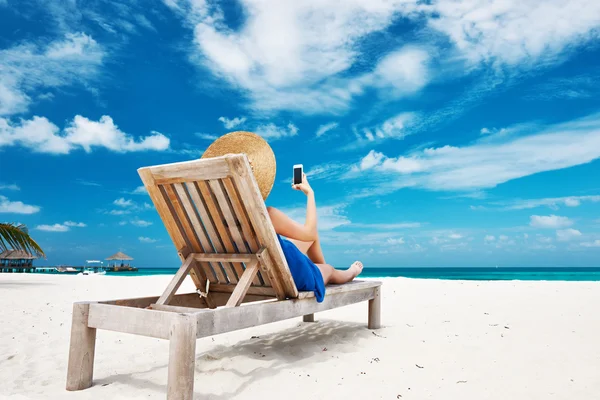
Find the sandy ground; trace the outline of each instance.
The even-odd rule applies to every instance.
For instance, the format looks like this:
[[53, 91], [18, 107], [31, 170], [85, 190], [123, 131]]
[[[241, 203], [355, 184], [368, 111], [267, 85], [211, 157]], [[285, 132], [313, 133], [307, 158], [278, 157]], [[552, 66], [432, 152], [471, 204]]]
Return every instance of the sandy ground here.
[[[365, 303], [316, 314], [317, 323], [305, 323], [295, 319], [198, 340], [194, 398], [201, 399], [501, 399], [600, 399], [600, 282], [475, 282], [397, 279], [383, 279], [382, 329], [373, 332], [366, 328], [367, 308]], [[65, 385], [72, 303], [76, 301], [116, 299], [160, 294], [171, 277], [166, 276], [130, 277], [96, 276], [64, 276], [33, 274], [0, 274], [0, 399], [164, 399], [166, 395], [168, 341], [98, 330], [93, 387], [83, 391], [66, 392]], [[187, 281], [183, 290], [192, 288]]]

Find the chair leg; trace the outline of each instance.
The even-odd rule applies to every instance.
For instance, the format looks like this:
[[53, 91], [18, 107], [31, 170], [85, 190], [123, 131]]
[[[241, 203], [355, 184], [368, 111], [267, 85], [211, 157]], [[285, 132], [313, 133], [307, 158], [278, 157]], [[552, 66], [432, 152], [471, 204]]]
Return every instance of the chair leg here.
[[375, 297], [368, 301], [368, 329], [379, 329], [381, 326], [381, 287], [377, 287], [375, 290]]
[[169, 400], [193, 400], [194, 377], [195, 367], [196, 331], [197, 328], [196, 319], [183, 315], [176, 319], [171, 328], [170, 333], [170, 339], [167, 398]]
[[315, 322], [314, 318], [314, 314], [308, 314], [303, 316], [303, 322]]
[[93, 378], [93, 368], [95, 351], [96, 329], [88, 327], [89, 303], [74, 303], [73, 308], [71, 334], [68, 364], [66, 390], [70, 391], [81, 390], [91, 387]]

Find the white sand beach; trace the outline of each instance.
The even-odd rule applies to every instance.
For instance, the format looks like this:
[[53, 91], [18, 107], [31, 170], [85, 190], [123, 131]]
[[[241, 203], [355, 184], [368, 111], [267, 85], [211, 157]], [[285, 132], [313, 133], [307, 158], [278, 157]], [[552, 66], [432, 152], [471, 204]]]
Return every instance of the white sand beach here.
[[[203, 399], [501, 399], [597, 399], [600, 392], [600, 282], [491, 282], [391, 279], [383, 279], [382, 330], [367, 330], [367, 307], [365, 303], [316, 314], [316, 324], [294, 319], [198, 340], [194, 398]], [[168, 351], [168, 341], [98, 330], [93, 387], [82, 391], [66, 392], [65, 386], [72, 303], [76, 301], [117, 299], [160, 294], [171, 277], [167, 276], [127, 277], [101, 276], [65, 276], [34, 274], [0, 274], [0, 399], [164, 399], [166, 395]], [[191, 292], [191, 282], [186, 282], [182, 290]]]

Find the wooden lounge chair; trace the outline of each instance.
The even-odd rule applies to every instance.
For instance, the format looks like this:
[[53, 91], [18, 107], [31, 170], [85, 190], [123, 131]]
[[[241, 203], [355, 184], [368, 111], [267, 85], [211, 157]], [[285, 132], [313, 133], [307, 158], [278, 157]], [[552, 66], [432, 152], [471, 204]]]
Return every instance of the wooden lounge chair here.
[[[142, 168], [138, 172], [178, 252], [183, 263], [161, 296], [109, 301], [74, 303], [66, 389], [79, 390], [92, 386], [96, 328], [170, 340], [167, 399], [193, 399], [196, 339], [300, 316], [307, 322], [314, 321], [313, 313], [368, 300], [368, 329], [380, 328], [380, 282], [356, 280], [345, 285], [327, 285], [325, 300], [318, 304], [312, 292], [298, 292], [288, 267], [248, 161], [245, 155], [228, 155], [220, 157]], [[193, 293], [175, 294], [188, 274], [198, 290]]]

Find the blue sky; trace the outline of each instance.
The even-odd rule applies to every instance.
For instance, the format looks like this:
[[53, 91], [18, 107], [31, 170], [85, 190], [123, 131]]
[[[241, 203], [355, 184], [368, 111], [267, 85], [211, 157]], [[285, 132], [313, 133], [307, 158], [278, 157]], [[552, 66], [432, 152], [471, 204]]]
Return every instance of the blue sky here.
[[195, 159], [218, 136], [234, 130], [249, 130], [265, 136], [275, 151], [278, 167], [276, 184], [267, 202], [302, 222], [305, 198], [288, 187], [293, 163], [303, 163], [316, 194], [321, 235], [327, 261], [340, 268], [358, 258], [368, 266], [597, 266], [600, 254], [600, 2], [587, 1], [455, 1], [313, 0], [309, 1], [251, 0], [218, 2], [198, 0], [57, 2], [49, 0], [0, 0], [0, 220], [25, 223], [49, 256], [37, 265], [82, 264], [87, 259], [102, 259], [121, 249], [132, 256], [139, 267], [177, 267], [176, 252], [136, 173], [138, 167]]

